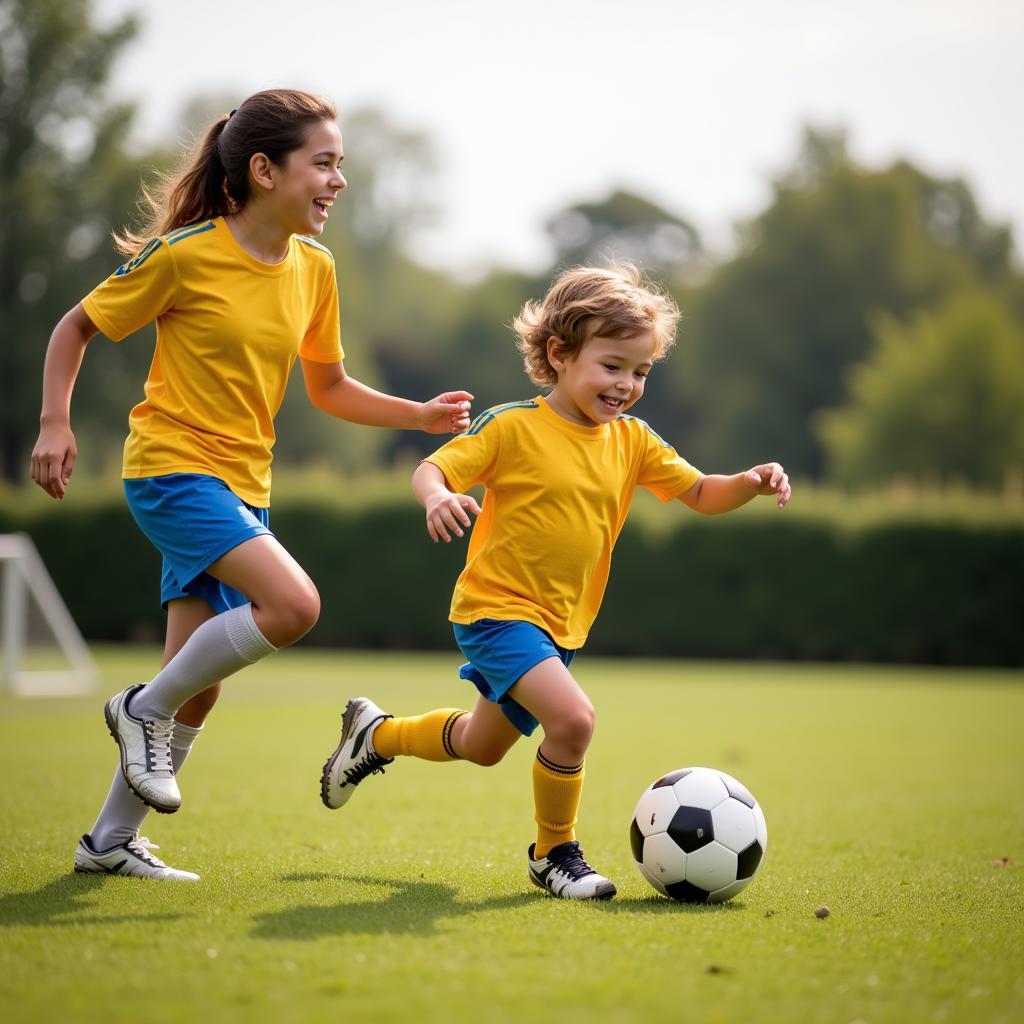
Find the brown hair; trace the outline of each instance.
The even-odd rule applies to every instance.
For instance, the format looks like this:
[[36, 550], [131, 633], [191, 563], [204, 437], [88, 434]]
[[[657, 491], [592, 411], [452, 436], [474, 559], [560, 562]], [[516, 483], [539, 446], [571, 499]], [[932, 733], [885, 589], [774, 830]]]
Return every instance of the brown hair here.
[[664, 359], [674, 342], [680, 312], [671, 296], [645, 278], [633, 263], [621, 262], [607, 268], [577, 267], [561, 272], [540, 304], [528, 301], [512, 324], [528, 377], [537, 386], [555, 386], [558, 375], [548, 360], [547, 345], [549, 338], [557, 338], [559, 353], [571, 359], [589, 338], [596, 335], [621, 338], [651, 331], [655, 341], [655, 360]]
[[127, 227], [112, 234], [117, 250], [129, 258], [136, 256], [149, 239], [187, 225], [241, 210], [250, 198], [249, 161], [254, 154], [262, 153], [276, 165], [283, 166], [291, 152], [302, 147], [312, 126], [319, 122], [336, 120], [336, 110], [329, 100], [304, 91], [277, 89], [259, 92], [249, 97], [234, 111], [217, 119], [208, 129], [205, 136], [185, 157], [176, 171], [160, 175], [154, 187], [143, 185], [139, 202], [142, 222], [137, 231]]

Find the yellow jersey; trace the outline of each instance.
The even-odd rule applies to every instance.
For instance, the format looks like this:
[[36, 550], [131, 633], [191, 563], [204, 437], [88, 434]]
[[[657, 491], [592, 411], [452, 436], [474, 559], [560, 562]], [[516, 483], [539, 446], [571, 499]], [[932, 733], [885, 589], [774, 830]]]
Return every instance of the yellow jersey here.
[[86, 313], [101, 332], [116, 342], [155, 319], [156, 346], [142, 401], [132, 409], [124, 451], [123, 477], [138, 478], [178, 473], [197, 473], [219, 477], [242, 499], [255, 507], [269, 506], [274, 423], [296, 357], [329, 364], [343, 360], [334, 259], [327, 248], [303, 236], [291, 236], [287, 257], [276, 265], [259, 261], [242, 248], [221, 216], [151, 240], [136, 257], [120, 267], [81, 302]]
[[700, 479], [701, 473], [682, 458], [643, 421], [624, 414], [611, 423], [592, 426], [577, 425], [558, 415], [543, 397], [491, 408], [478, 416], [467, 433], [456, 437], [425, 460], [439, 467], [452, 491], [462, 493], [479, 483], [486, 487], [481, 513], [471, 532], [465, 568], [456, 582], [451, 607], [450, 621], [466, 625], [485, 618], [528, 621], [547, 631], [559, 645], [573, 650], [582, 646], [601, 605], [608, 578], [612, 553], [638, 484], [666, 502], [684, 493]]

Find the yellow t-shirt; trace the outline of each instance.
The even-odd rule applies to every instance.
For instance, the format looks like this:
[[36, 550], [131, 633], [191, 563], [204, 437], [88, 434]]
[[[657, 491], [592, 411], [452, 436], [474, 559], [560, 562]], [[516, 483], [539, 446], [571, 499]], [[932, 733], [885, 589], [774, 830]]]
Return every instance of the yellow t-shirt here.
[[325, 364], [343, 360], [334, 259], [324, 246], [301, 236], [292, 236], [287, 257], [278, 264], [265, 264], [244, 251], [221, 217], [152, 239], [137, 257], [120, 267], [81, 302], [86, 312], [102, 333], [116, 342], [155, 319], [158, 338], [142, 401], [129, 416], [130, 432], [124, 447], [123, 477], [138, 478], [181, 472], [218, 476], [241, 498], [255, 507], [269, 506], [274, 421], [296, 356]]
[[481, 483], [486, 489], [481, 513], [473, 527], [465, 567], [456, 584], [449, 619], [465, 625], [485, 618], [528, 621], [547, 631], [563, 648], [581, 648], [598, 612], [607, 582], [612, 552], [638, 484], [667, 502], [688, 490], [702, 476], [643, 422], [625, 414], [608, 424], [591, 427], [574, 424], [558, 415], [542, 396], [532, 400], [495, 407], [479, 415], [465, 435], [457, 436], [427, 459], [442, 471], [450, 488], [461, 493]]

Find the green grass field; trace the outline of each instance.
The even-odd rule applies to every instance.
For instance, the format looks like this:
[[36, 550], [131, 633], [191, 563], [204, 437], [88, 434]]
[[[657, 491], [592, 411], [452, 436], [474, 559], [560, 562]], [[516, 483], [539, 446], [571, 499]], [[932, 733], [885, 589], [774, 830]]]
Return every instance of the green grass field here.
[[[456, 656], [389, 656], [287, 651], [234, 678], [180, 778], [186, 806], [174, 817], [151, 815], [144, 829], [168, 862], [203, 874], [197, 886], [72, 875], [74, 842], [91, 824], [117, 758], [100, 713], [103, 697], [152, 672], [158, 656], [151, 649], [101, 648], [103, 691], [88, 699], [0, 701], [0, 1004], [3, 1021], [243, 1021], [450, 1022], [819, 1022], [1017, 1021], [1024, 1018], [1024, 801], [1024, 681], [1020, 674], [880, 668], [578, 660], [578, 675], [598, 709], [598, 732], [590, 752], [579, 834], [590, 860], [619, 884], [619, 897], [601, 905], [569, 904], [546, 898], [528, 882], [523, 868], [533, 820], [529, 770], [536, 743], [526, 740], [497, 768], [399, 762], [364, 785], [347, 808], [332, 814], [318, 802], [318, 772], [335, 743], [344, 699], [364, 691], [398, 714], [467, 702], [467, 687], [454, 679]], [[716, 907], [685, 907], [655, 895], [632, 866], [627, 834], [633, 803], [648, 783], [671, 768], [707, 764], [734, 773], [754, 791], [767, 815], [770, 847], [760, 875], [735, 901]]]

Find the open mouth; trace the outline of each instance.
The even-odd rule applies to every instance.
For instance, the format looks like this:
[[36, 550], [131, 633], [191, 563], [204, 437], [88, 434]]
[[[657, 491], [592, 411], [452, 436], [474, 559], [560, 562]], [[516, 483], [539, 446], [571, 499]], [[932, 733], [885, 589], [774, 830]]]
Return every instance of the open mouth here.
[[313, 200], [313, 204], [325, 219], [329, 216], [330, 209], [334, 202], [334, 198], [318, 198]]
[[613, 411], [620, 411], [625, 404], [623, 399], [619, 398], [614, 398], [602, 395], [599, 398], [603, 405]]

